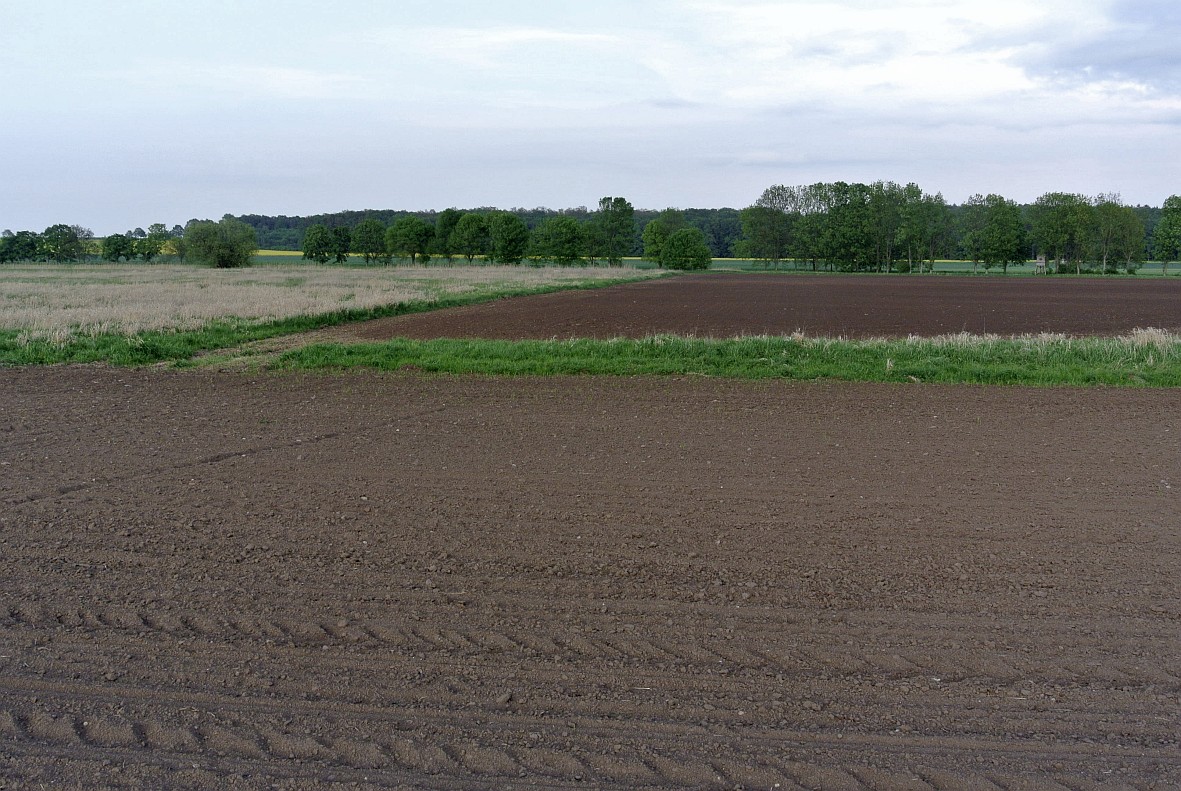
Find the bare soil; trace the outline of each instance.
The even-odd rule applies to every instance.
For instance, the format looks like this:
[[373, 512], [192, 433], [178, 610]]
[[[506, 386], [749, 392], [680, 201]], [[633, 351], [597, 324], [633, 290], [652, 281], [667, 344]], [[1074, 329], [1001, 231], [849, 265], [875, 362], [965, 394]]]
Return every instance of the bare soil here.
[[1181, 278], [1133, 280], [1026, 277], [834, 276], [718, 273], [683, 276], [596, 290], [555, 293], [367, 322], [328, 330], [317, 340], [378, 341], [400, 336], [420, 339], [444, 337], [518, 339], [644, 337], [662, 333], [721, 338], [749, 335], [787, 335], [798, 331], [813, 336], [857, 338], [927, 336], [964, 332], [1009, 335], [1048, 332], [1076, 335], [1119, 335], [1141, 327], [1181, 331]]
[[[0, 788], [500, 788], [1139, 789], [1181, 788], [1181, 531], [1178, 398], [1174, 391], [1019, 389], [657, 379], [479, 379], [367, 374], [259, 377], [82, 368], [0, 369]], [[689, 278], [655, 288], [694, 288]]]

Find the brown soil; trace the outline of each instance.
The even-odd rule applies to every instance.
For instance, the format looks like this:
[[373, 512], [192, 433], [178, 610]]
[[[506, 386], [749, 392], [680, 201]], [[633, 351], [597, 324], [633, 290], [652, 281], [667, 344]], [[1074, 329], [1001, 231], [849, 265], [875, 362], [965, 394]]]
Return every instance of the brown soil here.
[[0, 369], [0, 788], [584, 788], [1063, 789], [1180, 787], [1181, 467], [1177, 397], [1172, 391], [1025, 389], [632, 379], [501, 380], [366, 374], [268, 377], [77, 368]]
[[557, 293], [373, 321], [332, 330], [316, 339], [339, 341], [378, 341], [400, 336], [413, 338], [470, 337], [516, 339], [643, 337], [663, 333], [723, 338], [744, 335], [785, 335], [800, 331], [811, 336], [882, 337], [928, 336], [961, 332], [1009, 335], [1044, 332], [1113, 335], [1139, 328], [1181, 330], [1181, 279], [1126, 280], [1039, 278], [705, 274], [641, 282], [608, 289]]

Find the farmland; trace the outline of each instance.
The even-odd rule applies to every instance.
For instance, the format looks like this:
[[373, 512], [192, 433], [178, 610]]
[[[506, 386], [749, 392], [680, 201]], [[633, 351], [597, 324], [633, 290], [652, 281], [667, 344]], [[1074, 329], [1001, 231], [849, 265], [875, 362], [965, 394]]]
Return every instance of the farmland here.
[[[512, 300], [314, 330], [251, 371], [47, 365], [0, 370], [0, 783], [20, 787], [348, 788], [661, 787], [876, 789], [1168, 788], [1181, 784], [1176, 727], [1181, 705], [1176, 656], [1181, 551], [1176, 389], [1009, 387], [664, 376], [434, 376], [404, 365], [321, 373], [268, 371], [311, 340], [322, 350], [463, 338], [609, 339], [672, 332], [689, 340], [804, 330], [824, 338], [823, 319], [853, 338], [970, 331], [987, 314], [988, 332], [1139, 337], [1158, 360], [1176, 341], [1133, 335], [1137, 327], [1177, 331], [1176, 298], [1133, 282], [1051, 281], [1061, 292], [1003, 296], [963, 286], [914, 298], [889, 289], [857, 319], [856, 279], [791, 278], [809, 297], [753, 302], [744, 282], [690, 277]], [[850, 296], [822, 303], [824, 283], [844, 283]]]
[[155, 330], [194, 330], [216, 321], [260, 322], [346, 310], [364, 310], [407, 302], [429, 302], [456, 295], [475, 295], [646, 276], [629, 270], [626, 276], [618, 269], [571, 269], [487, 266], [475, 267], [311, 267], [286, 256], [289, 263], [228, 272], [183, 265], [33, 265], [5, 267], [0, 283], [0, 330], [23, 330], [29, 339], [51, 339], [63, 344], [75, 336], [92, 336], [109, 333], [126, 335]]

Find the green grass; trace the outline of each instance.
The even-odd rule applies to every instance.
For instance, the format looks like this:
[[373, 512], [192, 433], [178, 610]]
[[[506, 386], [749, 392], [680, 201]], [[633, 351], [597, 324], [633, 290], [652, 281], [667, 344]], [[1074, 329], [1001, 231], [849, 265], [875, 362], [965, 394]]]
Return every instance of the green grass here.
[[130, 335], [114, 332], [70, 336], [65, 342], [42, 339], [29, 339], [27, 331], [16, 329], [0, 330], [0, 366], [101, 362], [121, 366], [138, 366], [165, 363], [188, 364], [195, 355], [259, 340], [303, 332], [346, 323], [479, 303], [511, 297], [605, 287], [625, 282], [634, 282], [634, 278], [623, 277], [597, 281], [587, 281], [441, 296], [437, 299], [408, 301], [381, 307], [340, 310], [328, 313], [290, 317], [261, 323], [242, 320], [214, 320], [195, 330], [157, 330], [140, 332]]
[[1181, 339], [1154, 332], [1117, 338], [1070, 339], [1057, 336], [1034, 336], [1016, 339], [956, 337], [860, 341], [795, 337], [756, 337], [726, 340], [712, 340], [662, 336], [641, 340], [498, 341], [484, 340], [396, 340], [377, 344], [308, 346], [279, 355], [268, 367], [278, 370], [343, 370], [361, 367], [382, 370], [408, 369], [451, 374], [522, 375], [694, 375], [757, 379], [824, 379], [877, 382], [928, 382], [1020, 385], [1126, 386], [1181, 387]]
[[[1161, 264], [1157, 262], [1138, 264], [1139, 268], [1135, 275], [1129, 275], [1123, 271], [1102, 275], [1084, 270], [1081, 275], [1075, 275], [1072, 269], [1061, 274], [1047, 275], [1036, 275], [1034, 263], [1010, 264], [1006, 273], [1000, 265], [987, 270], [981, 265], [974, 269], [971, 261], [951, 260], [936, 260], [933, 273], [926, 274], [1000, 277], [1007, 276], [1033, 276], [1057, 278], [1097, 278], [1112, 279], [1152, 277], [1162, 277]], [[720, 271], [758, 272], [812, 274], [811, 264], [801, 262], [798, 266], [793, 261], [784, 261], [777, 267], [771, 267], [764, 260], [746, 259], [731, 259], [715, 258], [711, 268]], [[832, 272], [821, 265], [814, 274], [840, 275], [851, 274], [887, 276], [885, 272]], [[1181, 268], [1170, 264], [1168, 276], [1181, 276]], [[906, 277], [911, 274], [894, 272], [890, 276]]]

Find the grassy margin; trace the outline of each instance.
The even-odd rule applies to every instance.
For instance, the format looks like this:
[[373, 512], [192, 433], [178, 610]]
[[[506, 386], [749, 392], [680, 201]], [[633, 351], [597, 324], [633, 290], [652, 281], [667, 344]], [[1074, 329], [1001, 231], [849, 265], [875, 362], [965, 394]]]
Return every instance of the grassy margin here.
[[495, 341], [446, 339], [421, 341], [401, 339], [371, 344], [317, 344], [279, 354], [267, 367], [272, 370], [342, 370], [365, 368], [387, 371], [405, 369], [444, 374], [527, 375], [696, 375], [751, 379], [825, 379], [874, 382], [933, 382], [962, 384], [1181, 387], [1181, 338], [1150, 330], [1116, 338], [953, 336], [888, 340], [819, 339], [802, 337], [754, 337], [720, 340], [659, 336], [642, 340]]

